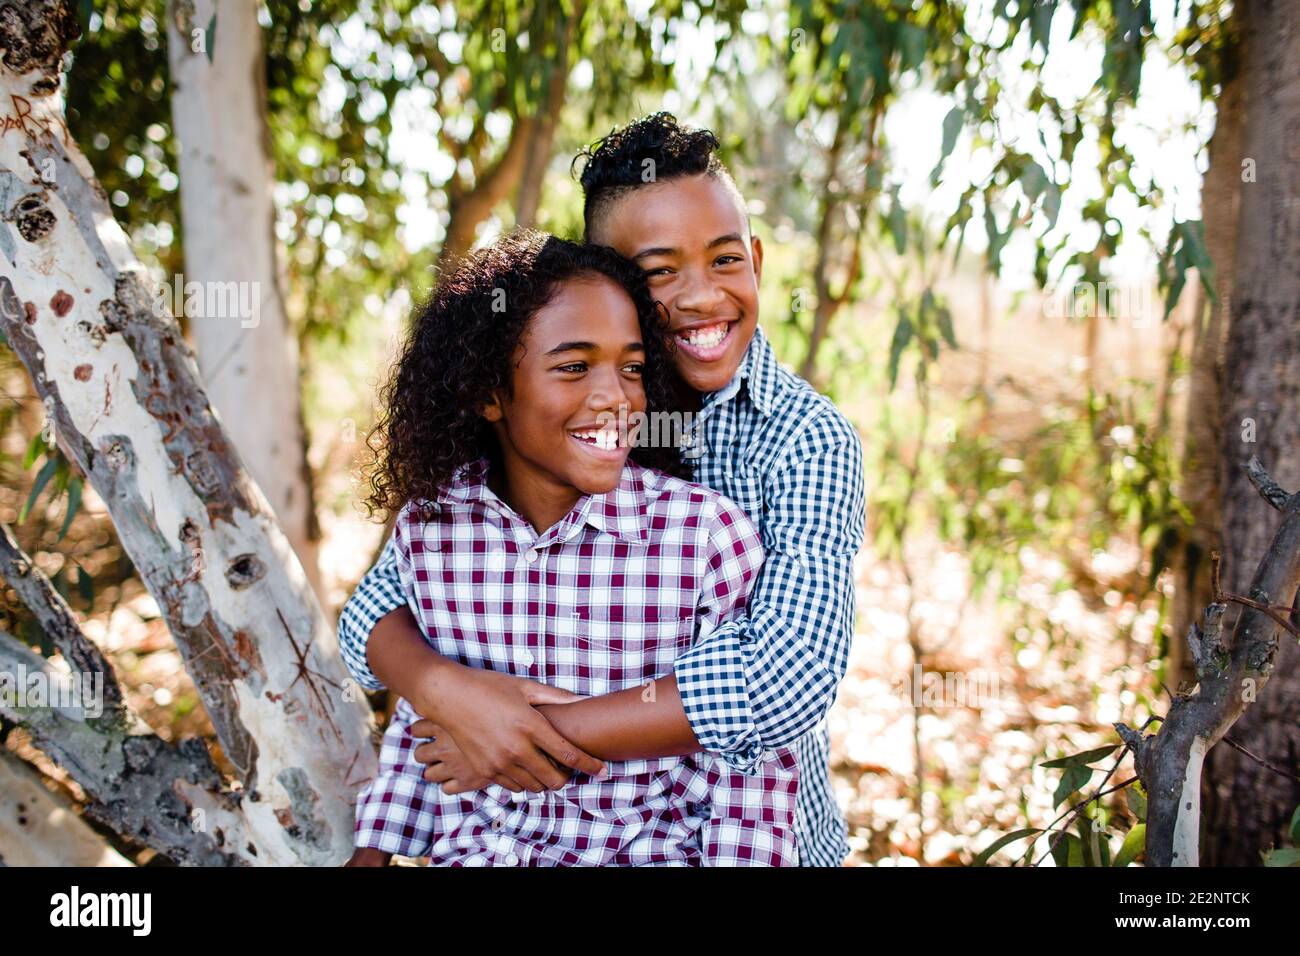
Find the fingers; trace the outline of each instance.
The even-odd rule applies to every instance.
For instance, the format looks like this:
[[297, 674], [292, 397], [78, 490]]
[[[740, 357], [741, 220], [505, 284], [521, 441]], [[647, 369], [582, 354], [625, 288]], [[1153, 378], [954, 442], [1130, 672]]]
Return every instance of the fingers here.
[[[541, 781], [533, 771], [530, 760], [528, 763], [521, 762], [509, 767], [510, 776], [522, 784], [522, 789], [532, 793], [540, 793], [550, 789], [554, 789]], [[545, 764], [544, 757], [540, 763]]]
[[541, 792], [548, 789], [557, 789], [567, 784], [572, 772], [566, 767], [557, 767], [545, 752], [530, 746], [530, 752], [518, 756], [516, 764], [511, 767], [511, 773], [522, 782], [526, 782], [520, 774], [527, 774], [529, 779], [538, 784], [537, 789], [529, 788], [531, 792]]
[[453, 779], [453, 774], [446, 764], [438, 762], [430, 765], [423, 770], [422, 775], [425, 780], [432, 783], [447, 783]]
[[433, 721], [426, 718], [422, 718], [411, 725], [410, 731], [412, 736], [418, 738], [428, 738], [441, 736], [443, 732], [442, 728], [435, 724]]
[[530, 705], [571, 703], [585, 698], [575, 693], [525, 678], [520, 678], [522, 691], [525, 699]]
[[415, 759], [419, 763], [428, 765], [437, 762], [438, 757], [435, 752], [436, 744], [432, 742], [426, 742], [416, 746], [412, 752]]
[[606, 770], [603, 762], [582, 750], [558, 733], [552, 725], [539, 714], [539, 720], [533, 740], [535, 744], [561, 765], [594, 776]]
[[510, 775], [500, 773], [492, 776], [492, 781], [513, 793], [525, 791], [526, 789]]

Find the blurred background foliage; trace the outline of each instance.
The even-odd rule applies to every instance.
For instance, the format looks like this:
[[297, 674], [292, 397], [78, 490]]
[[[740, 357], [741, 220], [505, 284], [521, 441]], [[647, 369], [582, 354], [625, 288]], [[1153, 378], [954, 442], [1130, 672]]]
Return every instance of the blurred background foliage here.
[[[1220, 91], [1235, 69], [1232, 4], [1135, 0], [884, 0], [459, 2], [300, 0], [262, 4], [267, 120], [286, 299], [301, 353], [309, 458], [324, 529], [325, 604], [335, 611], [364, 571], [382, 530], [359, 517], [357, 472], [379, 380], [410, 309], [434, 284], [440, 263], [518, 222], [577, 237], [582, 199], [569, 165], [578, 149], [629, 118], [662, 109], [717, 131], [766, 247], [761, 318], [782, 359], [834, 398], [860, 428], [867, 460], [870, 536], [860, 563], [858, 645], [832, 720], [837, 786], [850, 818], [855, 862], [971, 863], [996, 833], [1044, 826], [1092, 774], [1078, 763], [1065, 794], [1041, 762], [1104, 742], [1110, 720], [1141, 724], [1157, 702], [1169, 640], [1170, 563], [1191, 518], [1180, 497], [1184, 389], [1194, 334], [1216, 293], [1199, 214], [1200, 179]], [[43, 413], [12, 354], [0, 350], [1, 510], [80, 614], [121, 655], [140, 710], [165, 733], [204, 732], [204, 716], [102, 509], [42, 438]], [[82, 5], [83, 31], [68, 79], [68, 121], [140, 255], [161, 278], [185, 271], [162, 2], [107, 0]], [[983, 668], [1002, 676], [1005, 708], [931, 708], [895, 685], [914, 665], [951, 672]], [[1081, 816], [1110, 825], [1106, 861], [1123, 858], [1125, 834], [1142, 821], [1137, 802], [1119, 794]], [[1056, 863], [1083, 862], [1088, 833], [1057, 845]], [[20, 633], [43, 640], [17, 607], [8, 608]], [[1093, 293], [1109, 284], [1126, 291], [1120, 300]]]

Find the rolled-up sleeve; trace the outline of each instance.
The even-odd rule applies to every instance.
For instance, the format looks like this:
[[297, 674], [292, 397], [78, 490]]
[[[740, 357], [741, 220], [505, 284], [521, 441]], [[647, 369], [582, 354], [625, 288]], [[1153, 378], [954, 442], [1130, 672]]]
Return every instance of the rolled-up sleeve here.
[[366, 690], [378, 690], [385, 687], [370, 668], [367, 658], [367, 644], [371, 633], [378, 620], [395, 609], [407, 604], [399, 573], [396, 539], [391, 535], [379, 559], [367, 573], [340, 612], [338, 628], [339, 645], [345, 665], [353, 678]]
[[764, 493], [761, 535], [765, 559], [744, 615], [722, 625], [678, 659], [675, 672], [684, 710], [701, 745], [740, 772], [754, 774], [769, 749], [789, 745], [818, 726], [831, 706], [846, 669], [854, 625], [853, 562], [864, 541], [865, 510], [861, 444], [848, 425], [831, 430], [813, 429], [805, 433], [773, 471]]

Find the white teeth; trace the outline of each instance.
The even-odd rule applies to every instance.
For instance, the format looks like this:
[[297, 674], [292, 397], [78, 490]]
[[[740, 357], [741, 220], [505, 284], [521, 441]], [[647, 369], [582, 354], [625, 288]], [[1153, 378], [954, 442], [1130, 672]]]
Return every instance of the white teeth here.
[[683, 337], [688, 343], [694, 347], [707, 349], [719, 345], [727, 336], [727, 326], [725, 322], [705, 329], [695, 329], [687, 331]]
[[594, 444], [599, 448], [607, 450], [612, 450], [618, 447], [618, 436], [616, 431], [605, 429], [571, 433], [581, 440]]

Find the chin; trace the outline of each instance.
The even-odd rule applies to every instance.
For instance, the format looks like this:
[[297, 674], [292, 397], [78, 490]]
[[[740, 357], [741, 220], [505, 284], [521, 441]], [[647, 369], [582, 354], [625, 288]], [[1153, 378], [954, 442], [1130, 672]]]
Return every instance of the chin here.
[[734, 376], [739, 367], [738, 363], [734, 366], [729, 366], [730, 371], [715, 369], [681, 369], [682, 376], [694, 391], [704, 393], [716, 391], [725, 387]]
[[585, 472], [581, 481], [574, 485], [584, 494], [603, 494], [611, 491], [618, 487], [626, 460], [615, 466], [607, 466], [599, 471], [590, 469]]

